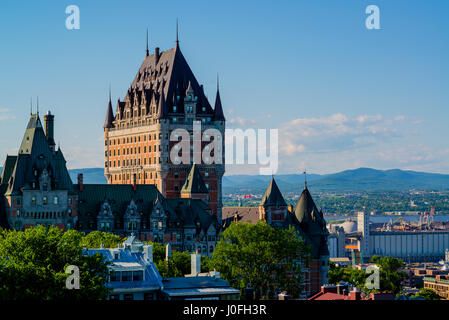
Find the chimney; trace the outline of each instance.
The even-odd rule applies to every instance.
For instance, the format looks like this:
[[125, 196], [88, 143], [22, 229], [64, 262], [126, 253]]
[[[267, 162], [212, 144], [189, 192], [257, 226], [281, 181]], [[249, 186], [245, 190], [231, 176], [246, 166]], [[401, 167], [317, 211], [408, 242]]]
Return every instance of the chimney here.
[[50, 147], [51, 151], [55, 151], [54, 131], [54, 114], [53, 116], [49, 110], [45, 116], [44, 114], [44, 125], [45, 135]]
[[349, 300], [361, 300], [361, 292], [357, 287], [353, 287], [355, 288], [349, 293]]
[[157, 47], [155, 49], [155, 64], [156, 66], [158, 62], [160, 57], [160, 49], [161, 48]]
[[193, 276], [197, 276], [200, 272], [201, 274], [201, 254], [195, 253], [193, 254], [191, 254], [191, 275]]
[[290, 296], [287, 294], [288, 293], [284, 291], [278, 294], [278, 300], [290, 300]]
[[153, 249], [152, 245], [144, 245], [143, 248], [144, 258], [145, 262], [153, 263]]
[[81, 173], [79, 173], [77, 178], [78, 180], [79, 191], [81, 191], [82, 193], [83, 189], [83, 174]]
[[170, 260], [168, 259], [172, 257], [171, 249], [171, 245], [169, 244], [167, 244], [166, 247], [166, 261]]

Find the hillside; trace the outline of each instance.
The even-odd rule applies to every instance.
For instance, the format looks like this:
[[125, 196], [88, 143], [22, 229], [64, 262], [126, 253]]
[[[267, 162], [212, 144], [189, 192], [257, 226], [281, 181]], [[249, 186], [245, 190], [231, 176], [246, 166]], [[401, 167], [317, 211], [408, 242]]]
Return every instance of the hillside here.
[[[352, 170], [346, 170], [338, 173], [322, 175], [314, 174], [307, 175], [308, 186], [316, 192], [380, 191], [426, 190], [445, 191], [449, 190], [449, 175], [401, 170], [400, 169], [384, 170], [379, 170], [368, 168], [360, 168]], [[224, 194], [236, 193], [259, 194], [264, 192], [272, 176], [248, 175], [231, 175], [223, 177], [223, 190]], [[287, 174], [283, 175], [276, 175], [276, 180], [281, 191], [286, 193], [291, 192], [297, 193], [297, 190], [302, 188], [304, 184], [304, 176], [300, 174]], [[69, 170], [72, 181], [76, 184], [78, 173], [83, 173], [84, 177], [84, 183], [106, 183], [103, 168], [88, 168], [86, 169], [75, 169]]]

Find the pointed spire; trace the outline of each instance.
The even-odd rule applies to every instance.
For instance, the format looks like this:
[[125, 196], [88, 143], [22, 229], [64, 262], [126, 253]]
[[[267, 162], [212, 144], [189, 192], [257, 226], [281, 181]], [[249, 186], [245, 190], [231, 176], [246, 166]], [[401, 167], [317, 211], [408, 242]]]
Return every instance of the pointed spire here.
[[193, 194], [197, 193], [202, 194], [207, 194], [208, 190], [202, 178], [199, 170], [197, 164], [193, 163], [189, 173], [181, 190], [181, 193]]
[[112, 128], [113, 126], [114, 115], [113, 114], [111, 98], [111, 87], [109, 84], [109, 99], [108, 104], [106, 117], [104, 125], [104, 128]]
[[217, 121], [225, 121], [225, 119], [222, 106], [221, 101], [219, 90], [219, 81], [218, 72], [217, 75], [217, 91], [215, 103], [214, 112], [214, 120]]
[[303, 173], [304, 175], [304, 189], [307, 189], [307, 173], [305, 169]]
[[260, 203], [260, 205], [269, 206], [287, 206], [287, 205], [276, 183], [273, 174], [269, 185]]
[[149, 54], [149, 44], [148, 33], [148, 29], [147, 27], [146, 36], [146, 55], [148, 58]]

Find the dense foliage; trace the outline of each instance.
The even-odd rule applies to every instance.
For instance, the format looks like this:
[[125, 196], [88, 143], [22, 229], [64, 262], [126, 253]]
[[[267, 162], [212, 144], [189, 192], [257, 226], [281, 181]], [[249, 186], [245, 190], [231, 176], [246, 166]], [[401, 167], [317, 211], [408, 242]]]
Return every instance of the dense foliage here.
[[350, 266], [345, 268], [339, 267], [332, 263], [330, 264], [330, 268], [328, 276], [329, 283], [336, 284], [342, 281], [349, 283], [361, 289], [366, 292], [374, 292], [391, 291], [396, 294], [400, 293], [402, 289], [401, 283], [406, 276], [406, 273], [399, 270], [404, 266], [404, 262], [399, 259], [391, 257], [386, 257], [372, 256], [371, 261], [372, 264], [376, 264], [379, 268], [380, 282], [380, 286], [379, 290], [366, 288], [366, 280], [370, 274], [363, 270], [354, 269]]
[[82, 246], [90, 249], [93, 248], [99, 248], [103, 245], [104, 248], [117, 248], [118, 245], [122, 243], [124, 239], [121, 239], [120, 236], [116, 235], [112, 233], [99, 231], [92, 231], [82, 238], [81, 244]]
[[437, 293], [430, 289], [425, 288], [421, 288], [420, 291], [414, 296], [423, 298], [426, 300], [440, 300], [443, 298], [437, 294]]
[[280, 290], [286, 290], [290, 295], [299, 296], [303, 286], [302, 267], [308, 263], [310, 250], [292, 227], [287, 229], [274, 228], [263, 222], [258, 222], [257, 224], [241, 223], [233, 223], [224, 232], [213, 253], [211, 260], [204, 263], [210, 268], [214, 268], [221, 273], [222, 278], [229, 281], [230, 285], [243, 291], [250, 283], [255, 290], [255, 298], [273, 298], [276, 292]]
[[[0, 230], [0, 300], [29, 299], [35, 300], [66, 299], [104, 299], [107, 295], [108, 291], [105, 285], [108, 274], [107, 264], [102, 255], [87, 256], [83, 254], [83, 240], [84, 234], [74, 230], [63, 232], [54, 226], [47, 229], [43, 226], [33, 227], [24, 231], [6, 230]], [[66, 289], [66, 279], [70, 274], [65, 273], [66, 267], [70, 265], [78, 266], [80, 274], [80, 289]]]

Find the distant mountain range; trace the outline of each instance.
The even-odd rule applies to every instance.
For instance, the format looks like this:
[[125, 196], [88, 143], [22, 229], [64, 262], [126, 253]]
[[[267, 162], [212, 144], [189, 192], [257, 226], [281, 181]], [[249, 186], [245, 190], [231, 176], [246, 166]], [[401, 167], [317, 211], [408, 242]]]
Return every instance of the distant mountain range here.
[[[449, 175], [400, 170], [401, 169], [383, 170], [379, 170], [367, 168], [360, 168], [352, 170], [346, 170], [338, 173], [321, 175], [315, 174], [307, 175], [307, 185], [316, 192], [339, 192], [362, 191], [403, 191], [416, 189], [417, 190], [439, 190], [437, 191], [449, 190]], [[271, 178], [270, 176], [235, 175], [223, 177], [223, 190], [225, 194], [230, 193], [251, 193], [255, 194], [264, 192]], [[276, 175], [275, 178], [279, 187], [282, 192], [295, 192], [304, 186], [304, 176], [299, 174], [287, 174], [285, 175]]]
[[[338, 173], [321, 175], [315, 174], [307, 174], [307, 180], [308, 186], [316, 192], [323, 192], [380, 191], [429, 190], [444, 191], [449, 190], [449, 175], [441, 174], [419, 172], [396, 169], [390, 170], [379, 170], [367, 168], [359, 168], [352, 170], [346, 170]], [[272, 176], [250, 175], [225, 175], [223, 178], [223, 190], [224, 194], [238, 193], [255, 194], [260, 194], [264, 192]], [[275, 176], [277, 184], [283, 193], [293, 192], [297, 193], [298, 189], [302, 189], [304, 184], [304, 176], [300, 174], [286, 174]], [[83, 173], [84, 183], [93, 184], [103, 184], [107, 182], [104, 176], [104, 168], [89, 168], [85, 169], [77, 169], [69, 170], [73, 183], [77, 183], [77, 177], [78, 173]]]

